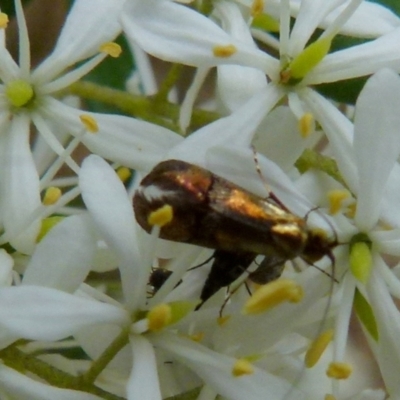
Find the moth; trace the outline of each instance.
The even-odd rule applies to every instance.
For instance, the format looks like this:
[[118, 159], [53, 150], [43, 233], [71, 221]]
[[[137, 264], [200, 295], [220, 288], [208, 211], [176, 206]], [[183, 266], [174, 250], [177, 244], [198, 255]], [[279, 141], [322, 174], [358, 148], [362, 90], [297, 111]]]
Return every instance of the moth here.
[[222, 287], [227, 286], [239, 277], [250, 265], [258, 254], [266, 256], [257, 269], [248, 277], [259, 284], [278, 278], [280, 269], [286, 261], [299, 257], [311, 264], [326, 256], [333, 259], [332, 250], [337, 244], [336, 238], [330, 238], [323, 230], [308, 226], [306, 220], [292, 213], [283, 205], [274, 198], [262, 198], [231, 182], [199, 166], [180, 160], [168, 160], [160, 163], [143, 179], [133, 198], [133, 205], [136, 219], [143, 229], [150, 233], [152, 228], [148, 221], [149, 214], [167, 204], [173, 208], [173, 220], [160, 228], [160, 237], [172, 241], [192, 244], [214, 249], [214, 261], [200, 297], [202, 304]]

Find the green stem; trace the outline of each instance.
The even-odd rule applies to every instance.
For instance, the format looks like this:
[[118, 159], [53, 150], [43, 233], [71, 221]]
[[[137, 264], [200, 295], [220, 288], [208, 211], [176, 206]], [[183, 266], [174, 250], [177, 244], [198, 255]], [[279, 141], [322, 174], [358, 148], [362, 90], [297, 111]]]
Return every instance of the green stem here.
[[81, 377], [76, 377], [58, 369], [39, 359], [18, 349], [13, 345], [0, 351], [0, 357], [4, 364], [22, 373], [28, 371], [44, 380], [55, 387], [74, 390], [82, 391], [96, 395], [106, 400], [124, 400], [120, 397], [105, 391], [89, 383], [82, 382]]
[[125, 327], [120, 333], [111, 343], [100, 356], [97, 360], [94, 361], [88, 371], [85, 372], [81, 377], [82, 381], [88, 384], [93, 384], [99, 375], [105, 368], [108, 364], [116, 355], [129, 341], [129, 337], [130, 327]]
[[181, 74], [183, 68], [183, 64], [172, 64], [172, 65], [167, 74], [161, 85], [157, 94], [155, 95], [154, 100], [157, 104], [158, 103], [166, 102], [169, 93], [172, 88], [178, 80]]
[[[119, 90], [106, 87], [90, 82], [76, 82], [67, 89], [68, 94], [76, 95], [84, 99], [94, 100], [116, 107], [123, 112], [127, 114], [156, 124], [162, 126], [179, 133], [179, 129], [177, 125], [174, 121], [178, 121], [180, 106], [166, 101], [162, 102], [156, 102], [151, 98], [147, 98], [143, 96], [133, 95]], [[203, 110], [194, 109], [191, 124], [191, 132], [220, 118], [219, 114]]]

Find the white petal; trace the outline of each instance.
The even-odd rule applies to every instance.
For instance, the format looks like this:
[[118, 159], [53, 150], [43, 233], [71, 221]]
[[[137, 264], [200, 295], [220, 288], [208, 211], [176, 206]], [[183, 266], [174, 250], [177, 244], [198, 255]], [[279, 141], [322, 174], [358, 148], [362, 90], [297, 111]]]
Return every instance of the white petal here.
[[32, 252], [35, 241], [39, 228], [39, 221], [30, 221], [30, 215], [41, 205], [40, 198], [39, 179], [32, 156], [29, 143], [29, 120], [27, 115], [22, 114], [14, 117], [8, 134], [8, 140], [1, 166], [4, 171], [4, 183], [2, 189], [2, 198], [5, 231], [7, 235], [10, 235], [10, 242], [13, 247], [24, 253], [28, 254]]
[[[192, 341], [170, 334], [163, 334], [161, 335], [152, 337], [152, 342], [161, 348], [167, 351], [175, 358], [194, 371], [209, 385], [218, 393], [222, 396], [234, 400], [257, 400], [266, 398], [275, 399], [280, 399], [290, 392], [291, 386], [289, 383], [273, 375], [268, 374], [255, 366], [253, 374], [237, 377], [232, 376], [232, 369], [235, 363], [235, 359], [213, 351]], [[305, 397], [293, 387], [292, 397], [298, 399], [302, 399]]]
[[87, 133], [81, 141], [94, 153], [128, 167], [144, 171], [150, 171], [154, 165], [158, 163], [164, 158], [166, 151], [183, 140], [181, 136], [167, 129], [154, 124], [136, 119], [123, 116], [88, 113], [80, 111], [64, 105], [57, 101], [53, 100], [48, 102], [48, 106], [45, 111], [47, 117], [53, 119], [55, 123], [63, 124], [65, 128], [77, 133], [82, 131], [83, 127], [78, 115], [89, 114], [98, 122], [99, 130], [96, 134]]
[[79, 184], [84, 202], [101, 234], [109, 245], [113, 248], [119, 257], [121, 276], [125, 297], [129, 305], [133, 308], [145, 296], [148, 269], [151, 265], [142, 265], [137, 242], [133, 209], [123, 185], [112, 168], [99, 156], [91, 155], [83, 162], [79, 178]]
[[55, 400], [100, 400], [100, 398], [91, 394], [68, 389], [57, 388], [30, 378], [2, 364], [0, 367], [0, 381], [1, 391], [8, 395], [10, 399], [19, 400]]
[[400, 213], [398, 213], [398, 206], [400, 203], [400, 192], [398, 189], [400, 186], [400, 165], [396, 163], [389, 176], [385, 191], [382, 197], [382, 202], [381, 213], [382, 219], [390, 225], [400, 228]]
[[333, 82], [372, 74], [380, 69], [385, 67], [400, 71], [400, 55], [397, 50], [400, 39], [400, 27], [391, 32], [373, 41], [329, 54], [305, 77], [304, 84], [317, 84], [327, 82]]
[[226, 144], [242, 146], [249, 146], [255, 131], [264, 117], [274, 106], [283, 95], [282, 90], [271, 83], [265, 90], [258, 93], [231, 115], [220, 119], [200, 129], [194, 134], [190, 135], [186, 140], [172, 149], [168, 154], [168, 158], [175, 158], [185, 160], [192, 163], [202, 165], [204, 161], [206, 153], [210, 148]]
[[[160, 59], [201, 67], [210, 67], [221, 64], [238, 64], [251, 66], [264, 70], [269, 63], [275, 64], [276, 60], [257, 49], [251, 48], [230, 36], [209, 19], [196, 11], [192, 10], [187, 7], [168, 0], [134, 0], [127, 2], [122, 18], [122, 22], [125, 33], [140, 46], [143, 50]], [[215, 57], [212, 50], [216, 46], [226, 46], [233, 45], [238, 49], [236, 53], [229, 57]]]
[[355, 122], [354, 151], [356, 163], [358, 168], [359, 184], [357, 209], [355, 219], [357, 224], [362, 231], [368, 231], [376, 222], [379, 216], [381, 197], [390, 173], [400, 153], [399, 127], [400, 123], [400, 80], [396, 73], [389, 70], [382, 70], [369, 79], [359, 96], [356, 106]]
[[120, 324], [128, 322], [128, 316], [125, 311], [112, 305], [82, 298], [53, 289], [36, 286], [20, 286], [0, 289], [0, 323], [1, 329], [0, 336], [13, 334], [16, 338], [22, 338], [34, 340], [58, 340], [69, 336], [83, 327], [94, 324], [105, 323], [115, 323]]
[[301, 92], [301, 98], [311, 110], [315, 118], [321, 125], [328, 138], [336, 159], [340, 171], [344, 179], [351, 189], [356, 192], [358, 187], [358, 177], [355, 165], [352, 146], [353, 126], [349, 120], [330, 102], [316, 92], [311, 90], [305, 90]]
[[95, 250], [95, 236], [88, 215], [77, 215], [65, 219], [56, 225], [42, 240], [37, 246], [33, 255], [29, 263], [23, 278], [23, 284], [30, 285], [39, 285], [61, 290], [72, 293], [76, 290], [86, 277], [90, 269]]
[[127, 383], [127, 396], [128, 400], [144, 399], [149, 400], [161, 400], [162, 398], [160, 390], [157, 369], [157, 365], [153, 347], [151, 343], [143, 336], [134, 335], [130, 337], [133, 355], [133, 365], [129, 379]]
[[[399, 311], [389, 294], [388, 290], [381, 276], [373, 269], [368, 286], [368, 292], [376, 321], [378, 326], [379, 335], [379, 339], [376, 344], [377, 352], [377, 358], [385, 385], [386, 391], [394, 395], [400, 393], [400, 381], [398, 378], [398, 372], [400, 368], [400, 341], [398, 340], [400, 329], [400, 316]], [[375, 262], [384, 262], [381, 260], [375, 260]]]
[[6, 286], [10, 286], [10, 285], [12, 281], [12, 273], [14, 262], [13, 258], [3, 249], [1, 249], [0, 252], [0, 287]]
[[68, 67], [98, 52], [101, 44], [113, 40], [121, 30], [119, 21], [119, 17], [124, 1], [122, 0], [96, 0], [96, 4], [90, 0], [79, 0], [74, 2], [63, 28], [53, 52], [33, 73], [32, 78], [39, 83], [44, 81], [48, 82]]

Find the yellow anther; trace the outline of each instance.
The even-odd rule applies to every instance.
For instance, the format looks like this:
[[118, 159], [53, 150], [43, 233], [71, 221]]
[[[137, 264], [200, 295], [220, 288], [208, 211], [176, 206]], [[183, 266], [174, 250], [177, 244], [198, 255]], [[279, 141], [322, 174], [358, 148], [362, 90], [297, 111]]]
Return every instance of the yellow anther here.
[[126, 167], [121, 167], [116, 170], [118, 176], [122, 182], [126, 182], [131, 176], [132, 174], [130, 169]]
[[328, 192], [327, 196], [329, 201], [329, 214], [334, 215], [339, 212], [342, 207], [343, 201], [350, 197], [350, 193], [346, 190], [340, 189], [335, 189], [337, 190], [332, 190]]
[[21, 107], [26, 105], [33, 99], [34, 95], [34, 91], [32, 85], [26, 81], [22, 80], [16, 80], [9, 82], [6, 86], [5, 92], [8, 99], [11, 104], [16, 107]]
[[114, 58], [115, 58], [119, 57], [122, 51], [121, 46], [116, 43], [112, 42], [105, 42], [107, 43], [103, 43], [100, 47], [100, 51], [109, 55]]
[[224, 45], [218, 45], [213, 48], [213, 52], [214, 56], [222, 58], [227, 58], [231, 56], [237, 52], [237, 50], [235, 46], [230, 44], [231, 45], [227, 45], [223, 46]]
[[317, 363], [329, 344], [332, 340], [333, 336], [333, 330], [329, 330], [324, 332], [315, 340], [311, 344], [305, 356], [305, 364], [307, 368], [311, 368]]
[[158, 331], [162, 329], [170, 323], [171, 319], [171, 307], [167, 304], [159, 304], [149, 311], [147, 315], [148, 325], [148, 329], [151, 331]]
[[55, 187], [49, 187], [45, 192], [42, 203], [47, 206], [48, 205], [52, 205], [56, 203], [58, 201], [62, 194], [62, 192], [59, 188]]
[[357, 203], [355, 202], [349, 205], [348, 204], [347, 211], [345, 213], [346, 216], [351, 219], [354, 219], [356, 213], [357, 207]]
[[338, 379], [347, 379], [351, 374], [353, 369], [351, 365], [347, 363], [335, 362], [331, 362], [326, 372], [327, 376], [331, 378]]
[[232, 375], [236, 377], [238, 377], [244, 375], [249, 375], [253, 373], [254, 372], [254, 368], [253, 366], [248, 360], [244, 359], [238, 359], [235, 363], [232, 370]]
[[217, 324], [220, 326], [222, 326], [226, 324], [231, 318], [232, 317], [228, 315], [226, 316], [218, 317], [217, 320]]
[[294, 281], [286, 279], [281, 279], [269, 283], [261, 287], [256, 291], [254, 293], [246, 303], [242, 311], [245, 314], [257, 314], [268, 310], [286, 301], [297, 303], [303, 298], [303, 289]]
[[204, 338], [205, 334], [202, 332], [198, 332], [200, 333], [193, 334], [189, 336], [190, 339], [196, 342], [201, 342]]
[[264, 6], [264, 0], [254, 0], [252, 4], [251, 3], [251, 8], [250, 12], [252, 17], [254, 17], [260, 15], [262, 12], [263, 14]]
[[83, 125], [84, 125], [88, 132], [93, 133], [97, 133], [99, 129], [98, 126], [97, 121], [91, 115], [85, 114], [81, 114], [79, 117]]
[[162, 227], [172, 221], [173, 217], [173, 209], [171, 205], [165, 204], [165, 205], [150, 213], [148, 217], [148, 221], [149, 225], [153, 226], [156, 225], [160, 227]]
[[368, 281], [371, 272], [372, 266], [372, 258], [371, 251], [366, 242], [358, 242], [351, 245], [350, 256], [350, 269], [353, 274], [361, 283], [366, 284]]
[[336, 397], [331, 394], [326, 394], [324, 398], [324, 400], [336, 400]]
[[4, 29], [8, 27], [7, 26], [9, 21], [8, 15], [4, 13], [1, 13], [0, 11], [0, 29]]
[[306, 138], [315, 131], [315, 121], [312, 113], [306, 113], [299, 119], [298, 124], [298, 128], [300, 133], [303, 138]]

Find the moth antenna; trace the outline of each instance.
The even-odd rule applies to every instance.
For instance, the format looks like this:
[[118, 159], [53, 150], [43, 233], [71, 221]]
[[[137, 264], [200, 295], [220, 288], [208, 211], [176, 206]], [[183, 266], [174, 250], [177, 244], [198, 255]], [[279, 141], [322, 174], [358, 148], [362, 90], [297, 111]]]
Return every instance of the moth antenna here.
[[254, 146], [251, 146], [253, 151], [253, 157], [255, 164], [256, 170], [268, 193], [268, 198], [272, 199], [272, 200], [284, 210], [287, 212], [291, 212], [290, 211], [279, 199], [273, 192], [272, 189], [268, 183], [263, 175], [259, 164], [258, 157], [256, 150]]

